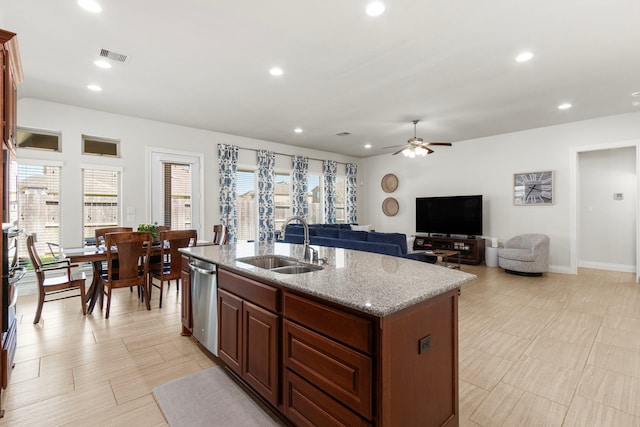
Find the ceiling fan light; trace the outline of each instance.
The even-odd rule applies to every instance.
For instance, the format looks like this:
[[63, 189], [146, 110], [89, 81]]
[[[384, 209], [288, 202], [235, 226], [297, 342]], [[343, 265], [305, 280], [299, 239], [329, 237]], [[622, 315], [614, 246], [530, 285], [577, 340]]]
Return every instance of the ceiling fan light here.
[[405, 148], [402, 152], [403, 156], [408, 157], [410, 157], [410, 154], [412, 150], [409, 148]]
[[415, 154], [423, 157], [427, 155], [428, 153], [428, 152], [424, 147], [420, 146], [419, 146], [415, 148]]

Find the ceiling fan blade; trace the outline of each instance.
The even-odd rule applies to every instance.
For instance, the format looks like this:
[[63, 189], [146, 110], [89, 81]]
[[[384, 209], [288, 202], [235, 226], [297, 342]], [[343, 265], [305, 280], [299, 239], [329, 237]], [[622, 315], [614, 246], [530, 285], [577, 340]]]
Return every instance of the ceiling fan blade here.
[[407, 146], [407, 144], [402, 144], [401, 145], [397, 145], [391, 146], [383, 147], [380, 149], [388, 149], [402, 147]]
[[402, 152], [403, 151], [405, 151], [403, 150], [407, 148], [402, 148], [404, 149], [401, 149], [393, 153], [392, 155], [395, 155]]
[[452, 144], [451, 143], [439, 142], [427, 142], [423, 144], [426, 145], [443, 146], [452, 146]]
[[426, 147], [424, 148], [429, 152], [426, 154], [431, 154], [435, 151], [430, 149]]

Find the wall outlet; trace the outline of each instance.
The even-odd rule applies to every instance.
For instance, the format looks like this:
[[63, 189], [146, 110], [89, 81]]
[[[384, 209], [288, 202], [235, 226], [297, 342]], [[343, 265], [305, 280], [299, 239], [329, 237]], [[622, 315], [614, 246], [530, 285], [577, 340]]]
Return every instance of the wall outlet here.
[[421, 354], [425, 353], [427, 351], [431, 348], [431, 336], [429, 335], [425, 337], [420, 339], [418, 343], [419, 345], [418, 353]]

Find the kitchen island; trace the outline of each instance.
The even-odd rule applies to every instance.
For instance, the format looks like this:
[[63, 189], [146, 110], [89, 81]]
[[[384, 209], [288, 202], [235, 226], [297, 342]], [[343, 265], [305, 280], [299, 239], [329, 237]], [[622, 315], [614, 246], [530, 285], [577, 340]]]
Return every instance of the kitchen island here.
[[[320, 258], [327, 258], [322, 270], [298, 274], [285, 274], [257, 267], [238, 260], [242, 258], [271, 255], [302, 259], [304, 246], [284, 243], [249, 244], [183, 248], [183, 283], [188, 283], [188, 262], [191, 256], [217, 265], [217, 288], [219, 357], [234, 374], [252, 388], [258, 396], [296, 425], [458, 426], [457, 295], [461, 285], [475, 279], [471, 274], [402, 258], [337, 248], [317, 247]], [[190, 300], [186, 284], [183, 288], [183, 334], [188, 335], [191, 327]]]

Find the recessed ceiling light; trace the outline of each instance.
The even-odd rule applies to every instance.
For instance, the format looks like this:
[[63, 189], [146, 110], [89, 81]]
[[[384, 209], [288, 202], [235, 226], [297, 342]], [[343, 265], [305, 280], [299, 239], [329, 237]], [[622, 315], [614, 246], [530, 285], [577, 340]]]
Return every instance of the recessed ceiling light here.
[[79, 6], [86, 10], [87, 11], [94, 13], [100, 13], [102, 10], [102, 8], [98, 2], [94, 0], [78, 0], [77, 2]]
[[385, 10], [385, 6], [382, 2], [378, 1], [376, 1], [371, 3], [367, 6], [366, 11], [367, 15], [375, 17], [381, 15]]
[[303, 131], [303, 129], [301, 128], [295, 128], [294, 131], [296, 133], [302, 133]]
[[636, 91], [638, 92], [633, 92], [631, 95], [631, 96], [636, 97], [640, 97], [640, 91]]
[[367, 149], [371, 149], [372, 147], [373, 146], [369, 143], [368, 143], [364, 145], [364, 148]]
[[107, 69], [113, 68], [112, 67], [112, 65], [108, 62], [104, 60], [97, 60], [93, 63], [100, 68]]
[[269, 70], [270, 74], [274, 76], [281, 76], [283, 75], [283, 71], [281, 68], [277, 67], [274, 67]]
[[526, 51], [528, 52], [523, 52], [517, 55], [515, 59], [516, 61], [522, 63], [522, 62], [526, 62], [532, 59], [534, 55], [533, 54], [533, 53]]
[[568, 103], [563, 103], [557, 106], [559, 107], [556, 107], [560, 110], [564, 110], [568, 109], [572, 107], [572, 104]]
[[87, 87], [89, 90], [97, 92], [102, 91], [102, 89], [99, 85], [93, 84], [89, 84]]

